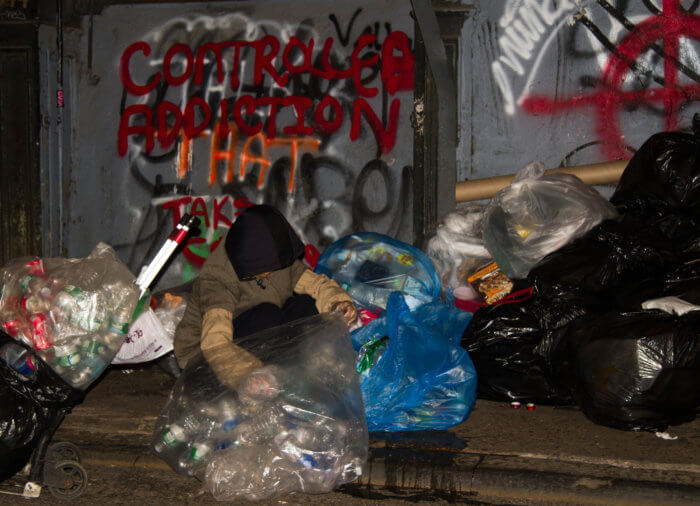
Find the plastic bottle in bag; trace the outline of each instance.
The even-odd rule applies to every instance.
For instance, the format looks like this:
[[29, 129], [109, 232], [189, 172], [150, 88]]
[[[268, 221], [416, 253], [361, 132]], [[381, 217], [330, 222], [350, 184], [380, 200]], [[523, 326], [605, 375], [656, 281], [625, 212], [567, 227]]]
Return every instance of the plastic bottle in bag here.
[[127, 302], [116, 308], [112, 314], [107, 327], [104, 333], [104, 340], [106, 345], [112, 350], [119, 350], [126, 338], [131, 320], [132, 312], [130, 309], [131, 305]]
[[9, 366], [26, 378], [32, 378], [35, 374], [35, 370], [36, 368], [32, 357], [26, 349], [14, 343], [10, 343], [5, 345], [0, 352], [0, 359], [4, 361]]
[[62, 316], [72, 324], [89, 331], [95, 331], [101, 326], [105, 318], [105, 309], [99, 299], [91, 300], [90, 296], [74, 285], [67, 285], [54, 297], [54, 305], [59, 308]]
[[367, 307], [375, 309], [385, 309], [391, 290], [383, 288], [371, 286], [361, 282], [354, 281], [352, 284], [343, 284], [342, 288], [346, 290], [351, 297], [361, 305]]
[[154, 446], [155, 453], [162, 453], [167, 449], [176, 447], [181, 444], [185, 443], [187, 439], [187, 434], [184, 428], [180, 425], [176, 424], [172, 424], [163, 432], [159, 441]]
[[181, 456], [178, 462], [179, 469], [189, 475], [194, 475], [198, 470], [204, 466], [211, 455], [213, 448], [211, 442], [205, 437], [201, 437], [195, 439], [188, 448]]
[[240, 423], [235, 429], [234, 433], [238, 444], [247, 445], [256, 444], [262, 444], [270, 441], [283, 430], [284, 424], [287, 418], [287, 414], [280, 404], [275, 403], [270, 405], [270, 409], [263, 409], [257, 414]]

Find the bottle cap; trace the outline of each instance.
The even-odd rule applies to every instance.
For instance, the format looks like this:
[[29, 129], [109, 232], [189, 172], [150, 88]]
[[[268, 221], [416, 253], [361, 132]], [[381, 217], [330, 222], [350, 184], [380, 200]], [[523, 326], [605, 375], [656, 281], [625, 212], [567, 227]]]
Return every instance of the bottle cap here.
[[511, 401], [511, 407], [515, 409], [519, 409], [521, 405], [521, 403], [517, 401], [513, 401], [512, 403]]
[[529, 411], [533, 411], [535, 408], [535, 404], [533, 403], [529, 403], [526, 405], [526, 409]]

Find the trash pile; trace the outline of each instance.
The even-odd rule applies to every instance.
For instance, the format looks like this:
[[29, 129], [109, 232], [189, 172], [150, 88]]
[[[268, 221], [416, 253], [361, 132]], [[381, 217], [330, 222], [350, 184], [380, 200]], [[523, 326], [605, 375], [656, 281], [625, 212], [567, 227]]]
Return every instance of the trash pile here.
[[381, 234], [363, 233], [344, 237], [329, 246], [319, 258], [316, 271], [329, 276], [346, 289], [360, 309], [362, 327], [352, 331], [353, 346], [358, 353], [357, 362], [368, 428], [373, 431], [390, 431], [444, 429], [462, 422], [469, 416], [476, 398], [476, 373], [467, 353], [459, 346], [459, 340], [469, 321], [470, 314], [440, 303], [440, 278], [428, 256], [412, 246]]
[[[692, 420], [700, 400], [700, 311], [700, 283], [700, 136], [664, 132], [650, 137], [629, 163], [611, 200], [619, 216], [592, 191], [564, 190], [550, 196], [531, 187], [526, 193], [523, 184], [534, 185], [559, 175], [543, 176], [529, 183], [528, 169], [490, 202], [482, 221], [484, 243], [496, 262], [469, 277], [467, 296], [473, 298], [474, 306], [480, 305], [460, 343], [469, 352], [479, 376], [478, 396], [490, 399], [553, 404], [577, 403], [593, 422], [623, 429], [664, 430], [668, 425]], [[499, 276], [484, 290], [484, 277], [500, 270]], [[570, 178], [560, 179], [561, 184], [581, 186]]]
[[190, 362], [177, 381], [157, 423], [152, 448], [177, 472], [198, 477], [217, 500], [249, 499], [259, 500], [295, 492], [324, 493], [355, 479], [362, 474], [368, 451], [368, 436], [353, 349], [346, 326], [340, 318], [325, 314], [304, 319], [241, 338], [235, 342], [260, 359], [266, 365], [253, 370], [242, 379], [235, 391], [225, 386], [202, 356]]
[[[0, 274], [2, 289], [0, 296], [0, 325], [5, 332], [34, 351], [38, 357], [51, 367], [59, 377], [75, 388], [86, 389], [109, 364], [124, 342], [131, 319], [140, 293], [132, 275], [110, 246], [100, 242], [86, 259], [51, 258], [15, 259], [4, 266]], [[0, 352], [9, 362], [15, 364], [29, 376], [36, 364], [29, 361], [19, 365], [22, 359], [15, 356], [14, 348], [2, 348]]]

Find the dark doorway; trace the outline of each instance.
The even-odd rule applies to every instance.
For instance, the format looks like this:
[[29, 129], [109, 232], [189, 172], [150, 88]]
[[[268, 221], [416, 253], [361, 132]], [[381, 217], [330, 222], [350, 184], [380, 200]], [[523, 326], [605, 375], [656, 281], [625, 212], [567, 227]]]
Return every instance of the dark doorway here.
[[40, 255], [41, 235], [41, 213], [38, 153], [38, 114], [36, 24], [29, 23], [0, 23], [0, 266], [16, 256]]

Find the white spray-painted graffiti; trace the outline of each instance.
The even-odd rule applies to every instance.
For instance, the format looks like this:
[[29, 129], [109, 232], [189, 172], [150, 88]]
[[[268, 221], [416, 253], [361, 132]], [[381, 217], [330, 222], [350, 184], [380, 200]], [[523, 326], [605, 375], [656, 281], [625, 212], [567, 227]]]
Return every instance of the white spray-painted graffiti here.
[[[506, 70], [507, 67], [518, 76], [523, 76], [526, 71], [524, 64], [532, 59], [537, 54], [542, 55], [549, 45], [553, 36], [565, 21], [571, 10], [577, 8], [575, 3], [565, 0], [557, 5], [551, 0], [509, 0], [506, 4], [503, 15], [497, 24], [504, 33], [498, 37], [498, 45], [502, 53], [491, 65], [491, 69], [504, 101], [503, 106], [506, 113], [511, 116], [516, 113], [513, 87]], [[539, 62], [538, 55], [530, 73], [531, 77], [536, 72]], [[535, 49], [547, 31], [547, 38], [537, 53]]]
[[[541, 132], [548, 141], [566, 146], [573, 139], [589, 137], [562, 153], [561, 164], [566, 165], [583, 150], [594, 147], [602, 159], [628, 158], [634, 151], [634, 147], [655, 131], [689, 128], [700, 94], [700, 59], [697, 53], [700, 36], [700, 17], [694, 13], [699, 3], [676, 0], [645, 0], [641, 2], [598, 0], [578, 1], [513, 0], [508, 2], [497, 21], [496, 50], [490, 57], [491, 75], [502, 101], [499, 105], [512, 127], [503, 122], [495, 131], [518, 137], [518, 128]], [[532, 152], [529, 159], [541, 159], [545, 154]], [[482, 145], [478, 131], [471, 145]], [[593, 125], [591, 134], [587, 133], [587, 125]], [[567, 133], [564, 139], [555, 130]], [[490, 139], [500, 138], [494, 131]]]

